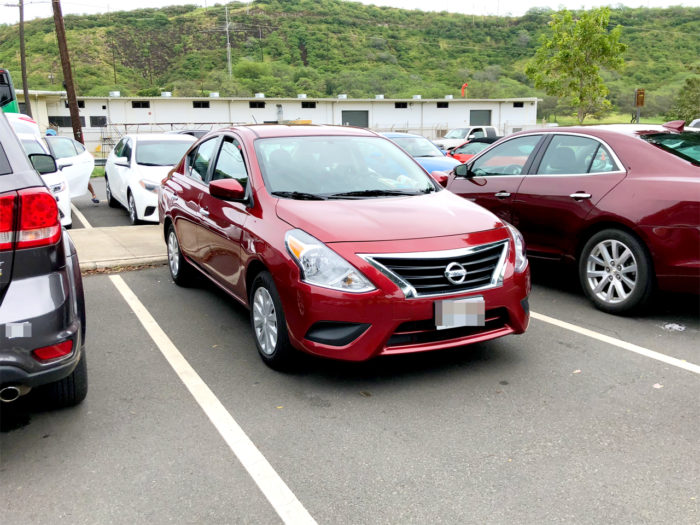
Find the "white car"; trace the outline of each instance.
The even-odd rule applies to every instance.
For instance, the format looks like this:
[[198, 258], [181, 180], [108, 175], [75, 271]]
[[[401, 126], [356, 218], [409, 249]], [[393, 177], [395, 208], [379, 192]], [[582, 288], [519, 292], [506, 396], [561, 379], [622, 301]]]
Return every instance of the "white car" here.
[[124, 135], [108, 156], [105, 167], [105, 187], [108, 204], [113, 208], [120, 204], [128, 210], [130, 222], [135, 225], [143, 221], [158, 222], [158, 193], [162, 180], [175, 164], [179, 162], [191, 145], [196, 139], [190, 135], [159, 133], [155, 134], [146, 134]]
[[[60, 216], [61, 225], [68, 229], [72, 227], [71, 203], [68, 183], [63, 172], [59, 168], [56, 172], [43, 174], [41, 176], [46, 185], [57, 200]], [[22, 144], [27, 155], [36, 153], [45, 154], [50, 154], [49, 150], [39, 137], [32, 133], [17, 133], [18, 138]]]
[[493, 126], [469, 126], [450, 130], [444, 137], [441, 137], [433, 141], [440, 149], [445, 150], [462, 145], [464, 143], [474, 138], [485, 137], [494, 137], [498, 136], [498, 130]]
[[60, 136], [44, 136], [43, 139], [47, 144], [51, 154], [53, 155], [59, 168], [64, 174], [68, 182], [71, 199], [83, 195], [88, 191], [87, 187], [95, 164], [93, 155], [86, 149], [84, 145], [72, 138]]
[[87, 186], [94, 168], [94, 158], [90, 152], [86, 150], [85, 146], [72, 138], [53, 135], [42, 136], [37, 122], [27, 115], [18, 113], [5, 113], [16, 134], [26, 136], [31, 135], [48, 147], [46, 152], [54, 156], [57, 165], [64, 175], [68, 183], [71, 199], [87, 193]]

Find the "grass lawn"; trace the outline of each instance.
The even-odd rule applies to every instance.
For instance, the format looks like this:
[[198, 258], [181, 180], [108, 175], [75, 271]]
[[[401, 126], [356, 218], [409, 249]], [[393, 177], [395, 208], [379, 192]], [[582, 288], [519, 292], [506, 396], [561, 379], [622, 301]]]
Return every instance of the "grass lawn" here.
[[105, 171], [105, 170], [104, 166], [95, 166], [93, 171], [91, 175], [91, 178], [100, 177], [104, 177]]

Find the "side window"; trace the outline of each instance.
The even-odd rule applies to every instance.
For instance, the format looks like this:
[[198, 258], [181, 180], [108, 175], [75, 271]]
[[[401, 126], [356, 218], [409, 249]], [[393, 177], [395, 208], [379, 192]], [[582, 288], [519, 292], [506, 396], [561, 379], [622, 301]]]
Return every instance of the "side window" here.
[[[599, 142], [591, 138], [569, 135], [554, 135], [540, 163], [537, 173], [542, 174], [587, 174], [592, 167], [594, 157], [598, 156]], [[610, 160], [610, 156], [602, 154], [604, 158]], [[595, 171], [604, 171], [599, 168]]]
[[188, 155], [187, 164], [187, 175], [200, 182], [205, 180], [212, 159], [216, 152], [216, 147], [218, 143], [218, 137], [215, 137], [204, 142], [195, 150]]
[[515, 138], [507, 141], [493, 148], [475, 161], [471, 167], [471, 171], [477, 176], [518, 175], [522, 172], [525, 165], [541, 138], [541, 135], [529, 135]]
[[600, 173], [618, 171], [619, 169], [615, 162], [614, 162], [610, 153], [601, 143], [592, 159], [589, 169], [589, 173]]
[[469, 139], [485, 137], [486, 136], [484, 131], [480, 128], [475, 128], [469, 135]]
[[211, 180], [226, 179], [235, 179], [240, 183], [243, 188], [246, 188], [248, 180], [248, 174], [245, 165], [240, 143], [234, 137], [225, 137], [212, 175]]
[[126, 142], [126, 138], [122, 138], [117, 144], [114, 149], [114, 153], [116, 157], [120, 157], [123, 149]]
[[46, 139], [50, 146], [53, 154], [58, 159], [77, 156], [77, 152], [72, 139], [61, 137], [47, 137]]
[[84, 145], [77, 141], [73, 139], [71, 139], [75, 148], [77, 152], [77, 154], [79, 154], [83, 153], [86, 149]]
[[125, 157], [126, 159], [130, 161], [131, 160], [132, 152], [132, 146], [131, 141], [127, 139], [119, 156], [121, 157]]

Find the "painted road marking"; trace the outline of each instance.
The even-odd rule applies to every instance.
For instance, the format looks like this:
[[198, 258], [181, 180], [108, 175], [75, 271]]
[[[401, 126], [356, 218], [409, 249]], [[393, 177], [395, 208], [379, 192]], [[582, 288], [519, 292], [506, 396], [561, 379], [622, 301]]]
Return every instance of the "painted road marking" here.
[[313, 518], [300, 502], [211, 390], [191, 366], [129, 287], [119, 275], [111, 275], [110, 279], [162, 353], [168, 362], [192, 395], [280, 517], [286, 524], [317, 524]]
[[700, 374], [700, 366], [686, 361], [671, 357], [667, 355], [615, 338], [563, 321], [541, 314], [535, 312], [531, 312], [531, 317], [541, 321], [606, 343], [673, 366], [698, 374]]
[[85, 229], [92, 229], [92, 227], [84, 216], [72, 202], [71, 205], [72, 213], [77, 216], [77, 217]]

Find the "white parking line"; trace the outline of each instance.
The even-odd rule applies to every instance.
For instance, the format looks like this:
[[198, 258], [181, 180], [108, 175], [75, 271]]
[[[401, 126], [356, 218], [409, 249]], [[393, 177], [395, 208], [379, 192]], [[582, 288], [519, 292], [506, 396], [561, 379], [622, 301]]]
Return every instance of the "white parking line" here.
[[606, 343], [638, 354], [698, 374], [700, 374], [700, 366], [633, 344], [563, 321], [541, 314], [535, 312], [531, 312], [531, 317], [536, 319]]
[[84, 216], [72, 202], [71, 204], [71, 209], [73, 214], [76, 215], [79, 220], [85, 229], [92, 229], [92, 227]]
[[282, 520], [289, 524], [315, 524], [316, 522], [237, 423], [211, 390], [186, 360], [148, 311], [120, 276], [114, 274], [110, 279], [132, 310], [171, 366], [255, 482]]

